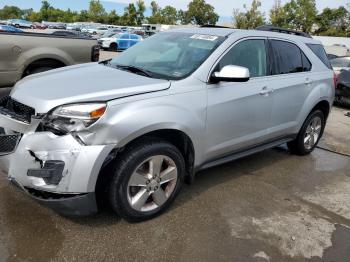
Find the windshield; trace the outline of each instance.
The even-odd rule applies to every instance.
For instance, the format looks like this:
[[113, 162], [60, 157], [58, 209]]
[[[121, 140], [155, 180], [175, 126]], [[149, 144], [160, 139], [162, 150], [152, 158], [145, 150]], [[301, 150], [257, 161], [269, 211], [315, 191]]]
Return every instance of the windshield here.
[[225, 39], [224, 37], [186, 33], [172, 32], [168, 32], [164, 33], [159, 33], [138, 44], [127, 50], [115, 58], [110, 63], [110, 65], [116, 67], [120, 66], [135, 67], [148, 72], [153, 76], [158, 78], [178, 80], [186, 77], [193, 73]]
[[350, 67], [350, 58], [336, 58], [331, 60], [331, 63], [333, 67]]

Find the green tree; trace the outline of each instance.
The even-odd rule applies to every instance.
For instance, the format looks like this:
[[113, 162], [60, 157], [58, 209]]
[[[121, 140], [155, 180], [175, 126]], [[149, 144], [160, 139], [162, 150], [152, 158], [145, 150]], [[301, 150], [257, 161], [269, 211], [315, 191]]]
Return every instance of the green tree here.
[[124, 9], [124, 13], [120, 20], [121, 24], [123, 25], [136, 26], [137, 24], [137, 11], [135, 5], [132, 3], [131, 3]]
[[143, 0], [137, 0], [136, 3], [136, 21], [137, 25], [141, 26], [145, 18], [144, 13], [146, 9], [146, 8], [145, 4]]
[[91, 0], [89, 4], [89, 8], [88, 12], [89, 16], [89, 19], [94, 22], [104, 22], [105, 18], [106, 18], [107, 14], [103, 6], [100, 2], [99, 0]]
[[0, 19], [18, 19], [22, 18], [23, 13], [21, 9], [15, 6], [4, 6], [3, 9], [0, 9]]
[[349, 11], [345, 7], [341, 6], [341, 7], [334, 9], [329, 8], [325, 8], [321, 13], [317, 15], [316, 20], [317, 28], [314, 33], [321, 35], [340, 36], [349, 36], [349, 30], [350, 24], [349, 17]]
[[184, 16], [180, 19], [185, 23], [190, 23], [198, 25], [214, 25], [218, 22], [219, 16], [215, 11], [214, 7], [209, 4], [206, 3], [205, 0], [193, 0], [189, 3], [188, 8], [188, 10], [183, 13], [182, 16]]
[[108, 15], [107, 19], [107, 23], [109, 24], [113, 24], [116, 25], [120, 23], [120, 17], [117, 13], [116, 10], [112, 10]]
[[271, 25], [279, 27], [288, 27], [287, 24], [286, 20], [285, 11], [281, 3], [281, 0], [275, 0], [275, 2], [271, 10], [270, 11], [270, 21]]
[[311, 32], [316, 18], [317, 12], [315, 0], [292, 0], [284, 5], [284, 9], [286, 21], [286, 25], [290, 28], [298, 30], [305, 32]]
[[237, 28], [242, 29], [253, 29], [264, 24], [265, 24], [265, 18], [264, 14], [258, 9], [261, 7], [261, 2], [258, 0], [253, 0], [253, 1], [250, 8], [248, 8], [245, 4], [244, 7], [245, 11], [240, 11], [239, 9], [235, 9], [233, 13], [234, 26]]
[[172, 25], [176, 24], [178, 19], [178, 14], [176, 8], [173, 7], [168, 5], [163, 8], [160, 13], [161, 13], [161, 17], [162, 17], [161, 21], [163, 24], [167, 24]]

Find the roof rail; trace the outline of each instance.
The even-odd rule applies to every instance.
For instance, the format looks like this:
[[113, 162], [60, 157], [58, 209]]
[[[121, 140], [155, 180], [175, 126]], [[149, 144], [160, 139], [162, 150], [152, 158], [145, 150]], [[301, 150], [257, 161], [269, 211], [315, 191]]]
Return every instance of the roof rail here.
[[222, 28], [229, 29], [233, 29], [233, 28], [225, 26], [211, 25], [201, 25], [200, 28]]
[[298, 31], [282, 28], [269, 25], [264, 25], [256, 28], [256, 30], [265, 31], [275, 32], [288, 34], [300, 36], [309, 38], [313, 38], [307, 33]]

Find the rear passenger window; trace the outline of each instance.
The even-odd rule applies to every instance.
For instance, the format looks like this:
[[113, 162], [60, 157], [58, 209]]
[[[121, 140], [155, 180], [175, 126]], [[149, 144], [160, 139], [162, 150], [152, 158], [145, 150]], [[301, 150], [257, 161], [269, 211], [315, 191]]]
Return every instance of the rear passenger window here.
[[271, 67], [272, 71], [272, 75], [281, 74], [286, 74], [302, 72], [311, 70], [311, 63], [297, 45], [288, 42], [277, 40], [270, 40], [272, 51], [273, 62]]
[[266, 76], [267, 68], [267, 58], [266, 53], [265, 40], [255, 39], [257, 40], [246, 40], [239, 43], [234, 46], [222, 59], [219, 64], [218, 70], [222, 69], [225, 65], [235, 65], [245, 67], [249, 69], [250, 73], [250, 77]]
[[332, 69], [331, 63], [330, 62], [324, 49], [322, 45], [318, 44], [307, 44], [307, 45], [318, 58], [330, 69]]

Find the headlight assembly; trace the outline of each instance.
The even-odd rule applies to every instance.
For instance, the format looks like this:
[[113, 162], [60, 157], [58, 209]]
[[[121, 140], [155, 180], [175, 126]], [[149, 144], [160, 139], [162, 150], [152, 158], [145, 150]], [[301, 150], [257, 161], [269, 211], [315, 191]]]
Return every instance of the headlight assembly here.
[[86, 103], [82, 104], [75, 104], [59, 106], [45, 116], [42, 122], [43, 127], [67, 133], [72, 132], [78, 132], [83, 130], [95, 123], [99, 119], [103, 116], [105, 112], [107, 107], [105, 103]]

